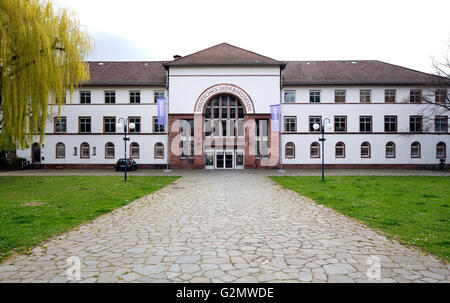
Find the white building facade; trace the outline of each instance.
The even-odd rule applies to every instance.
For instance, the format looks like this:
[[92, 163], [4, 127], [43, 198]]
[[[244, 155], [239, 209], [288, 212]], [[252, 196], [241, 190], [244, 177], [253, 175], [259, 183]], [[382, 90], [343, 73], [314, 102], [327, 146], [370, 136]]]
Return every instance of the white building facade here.
[[[194, 168], [205, 169], [278, 168], [282, 162], [285, 168], [319, 168], [323, 156], [328, 167], [357, 168], [418, 168], [437, 164], [448, 155], [447, 149], [450, 143], [448, 128], [448, 112], [442, 104], [448, 104], [448, 91], [446, 86], [436, 85], [435, 76], [377, 61], [279, 61], [223, 43], [205, 50], [167, 62], [89, 62], [91, 80], [68, 97], [59, 118], [55, 115], [48, 119], [44, 144], [34, 143], [29, 150], [17, 151], [17, 156], [26, 158], [45, 167], [77, 168], [110, 167], [120, 158], [124, 157], [123, 129], [116, 125], [122, 117], [137, 125], [127, 142], [127, 156], [135, 159], [139, 166], [150, 168]], [[157, 98], [167, 98], [167, 126], [157, 124]], [[280, 104], [281, 133], [275, 127], [276, 121], [272, 120], [270, 106]], [[319, 141], [320, 131], [314, 128], [314, 124], [332, 124], [331, 129], [325, 128], [324, 149]], [[431, 104], [423, 100], [431, 100], [437, 104]]]

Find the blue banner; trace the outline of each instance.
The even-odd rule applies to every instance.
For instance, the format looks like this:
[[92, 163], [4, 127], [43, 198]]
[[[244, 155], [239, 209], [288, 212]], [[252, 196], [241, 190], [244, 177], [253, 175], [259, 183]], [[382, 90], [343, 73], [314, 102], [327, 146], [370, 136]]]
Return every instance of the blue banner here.
[[280, 104], [275, 104], [277, 105], [270, 105], [271, 113], [271, 131], [280, 131]]
[[157, 124], [161, 126], [162, 125], [166, 126], [166, 98], [158, 98], [157, 101]]

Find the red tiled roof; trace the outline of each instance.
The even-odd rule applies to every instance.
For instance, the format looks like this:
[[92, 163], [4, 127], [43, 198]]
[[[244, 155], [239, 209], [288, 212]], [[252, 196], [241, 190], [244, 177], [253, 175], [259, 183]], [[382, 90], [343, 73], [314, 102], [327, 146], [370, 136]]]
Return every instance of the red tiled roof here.
[[282, 74], [283, 80], [283, 85], [349, 85], [353, 84], [378, 85], [388, 84], [407, 85], [416, 85], [431, 83], [436, 80], [436, 76], [407, 68], [375, 60], [355, 60], [353, 61], [288, 61], [286, 66]]
[[217, 45], [166, 63], [165, 66], [196, 66], [213, 65], [217, 66], [224, 65], [284, 65], [284, 63], [265, 56], [225, 43], [222, 43]]
[[120, 61], [115, 62], [89, 61], [90, 80], [85, 86], [164, 86], [166, 83], [166, 71], [163, 66], [163, 61], [124, 62]]

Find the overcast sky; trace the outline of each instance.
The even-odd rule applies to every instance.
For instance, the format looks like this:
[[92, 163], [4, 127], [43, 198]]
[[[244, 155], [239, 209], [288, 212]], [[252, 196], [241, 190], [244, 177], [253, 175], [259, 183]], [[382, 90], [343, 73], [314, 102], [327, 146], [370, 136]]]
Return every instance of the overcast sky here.
[[280, 60], [343, 60], [376, 59], [427, 72], [431, 71], [431, 57], [443, 56], [450, 40], [450, 0], [409, 1], [397, 0], [358, 1], [348, 0], [322, 0], [298, 1], [276, 0], [271, 1], [257, 0], [181, 0], [54, 0], [58, 5], [72, 10], [94, 39], [96, 48], [89, 60], [170, 60], [174, 54], [186, 55], [219, 43], [226, 42]]

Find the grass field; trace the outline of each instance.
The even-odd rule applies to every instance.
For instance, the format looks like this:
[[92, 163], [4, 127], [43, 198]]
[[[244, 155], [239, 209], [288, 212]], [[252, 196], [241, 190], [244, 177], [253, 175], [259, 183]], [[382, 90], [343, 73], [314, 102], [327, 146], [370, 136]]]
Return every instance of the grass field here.
[[293, 190], [318, 202], [364, 222], [371, 227], [377, 228], [389, 234], [441, 257], [449, 261], [450, 254], [450, 177], [418, 176], [337, 176], [327, 177], [323, 184], [320, 177], [287, 177], [271, 177], [275, 181], [285, 187]]
[[[112, 176], [29, 176], [25, 177], [0, 177], [0, 263], [13, 253], [19, 253], [53, 236], [64, 232], [82, 223], [93, 219], [100, 215], [104, 214], [165, 186], [174, 181], [177, 177], [132, 176], [125, 184], [122, 177]], [[30, 204], [38, 206], [26, 206], [30, 202], [36, 202]]]

